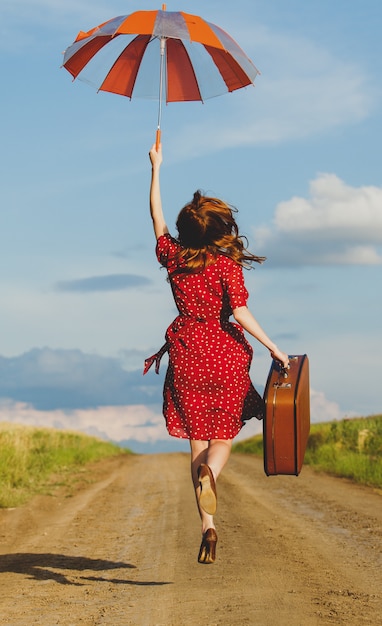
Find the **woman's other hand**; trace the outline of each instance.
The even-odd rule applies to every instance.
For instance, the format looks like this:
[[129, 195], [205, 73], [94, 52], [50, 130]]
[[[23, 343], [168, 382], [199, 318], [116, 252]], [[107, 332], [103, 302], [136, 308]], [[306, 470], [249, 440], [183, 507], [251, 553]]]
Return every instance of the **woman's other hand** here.
[[289, 369], [289, 359], [288, 355], [277, 348], [271, 351], [270, 350], [271, 357], [276, 360], [280, 362], [285, 369]]

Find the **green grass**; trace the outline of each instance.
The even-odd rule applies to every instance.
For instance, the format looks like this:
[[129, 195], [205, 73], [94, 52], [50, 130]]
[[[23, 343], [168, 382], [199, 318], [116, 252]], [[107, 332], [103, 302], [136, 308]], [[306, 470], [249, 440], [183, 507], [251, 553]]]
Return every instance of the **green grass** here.
[[[304, 463], [319, 471], [325, 472], [335, 476], [347, 478], [361, 484], [382, 488], [382, 415], [377, 415], [317, 424], [312, 424], [305, 456]], [[234, 452], [248, 453], [263, 456], [262, 434], [236, 444], [232, 447]]]
[[74, 432], [43, 428], [26, 427], [5, 423], [0, 423], [0, 508], [7, 508], [17, 506], [25, 502], [33, 495], [37, 493], [46, 493], [50, 491], [53, 485], [68, 484], [75, 473], [88, 464], [99, 460], [123, 454], [128, 452], [109, 442]]
[[[86, 466], [93, 462], [130, 452], [108, 442], [74, 432], [43, 428], [25, 427], [0, 422], [0, 508], [15, 507], [25, 502], [33, 495], [39, 493], [51, 493], [57, 485], [71, 486], [76, 480], [75, 476], [78, 471], [83, 471], [87, 481], [91, 479], [91, 475], [86, 474]], [[349, 419], [312, 425], [309, 438], [304, 462], [313, 468], [336, 476], [349, 478], [358, 483], [382, 488], [382, 414], [370, 417]], [[262, 434], [234, 445], [233, 451], [263, 456]]]

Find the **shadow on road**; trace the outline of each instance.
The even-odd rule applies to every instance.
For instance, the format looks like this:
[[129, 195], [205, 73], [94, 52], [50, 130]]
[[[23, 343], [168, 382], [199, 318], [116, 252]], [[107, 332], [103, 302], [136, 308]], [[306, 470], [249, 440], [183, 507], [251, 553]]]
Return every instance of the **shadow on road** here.
[[[12, 573], [21, 574], [37, 581], [43, 581], [50, 580], [60, 584], [67, 585], [81, 586], [87, 584], [68, 579], [68, 574], [75, 576], [76, 572], [92, 571], [93, 572], [102, 572], [116, 570], [136, 569], [136, 566], [128, 563], [97, 559], [80, 556], [69, 556], [61, 554], [41, 553], [17, 553], [11, 554], [0, 555], [0, 575], [3, 573]], [[154, 586], [172, 584], [168, 582], [162, 581], [138, 581], [122, 578], [109, 578], [101, 576], [89, 576], [80, 576], [82, 580], [120, 584], [144, 586]], [[54, 570], [66, 570], [67, 574], [61, 573], [63, 572]]]

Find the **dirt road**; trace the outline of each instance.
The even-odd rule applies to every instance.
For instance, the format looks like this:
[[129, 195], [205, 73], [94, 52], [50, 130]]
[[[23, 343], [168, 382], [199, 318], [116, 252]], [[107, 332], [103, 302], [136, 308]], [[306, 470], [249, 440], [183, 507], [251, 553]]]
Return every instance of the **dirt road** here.
[[373, 490], [355, 486], [345, 481], [315, 474], [305, 467], [300, 477], [265, 477], [260, 460], [234, 454], [218, 484], [219, 499], [216, 520], [219, 539], [216, 564], [198, 565], [197, 558], [200, 541], [200, 530], [188, 472], [188, 455], [175, 453], [168, 455], [131, 456], [101, 463], [92, 469], [92, 482], [68, 499], [60, 488], [53, 496], [38, 497], [25, 507], [0, 512], [0, 626], [245, 626], [382, 625], [381, 531], [382, 527], [382, 494]]

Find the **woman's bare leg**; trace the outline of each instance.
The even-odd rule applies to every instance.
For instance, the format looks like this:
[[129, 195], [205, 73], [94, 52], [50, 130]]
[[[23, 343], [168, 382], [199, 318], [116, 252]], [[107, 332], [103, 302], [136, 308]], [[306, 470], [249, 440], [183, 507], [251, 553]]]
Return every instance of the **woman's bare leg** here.
[[214, 439], [209, 442], [206, 464], [211, 468], [216, 481], [220, 474], [229, 459], [232, 447], [232, 440], [226, 440]]
[[199, 499], [201, 490], [198, 475], [198, 469], [201, 463], [207, 463], [207, 457], [209, 442], [205, 441], [190, 440], [191, 452], [191, 471], [192, 479], [195, 491], [197, 505], [202, 524], [202, 534], [204, 534], [208, 528], [215, 528], [213, 516], [206, 513], [199, 505]]
[[216, 481], [229, 458], [232, 445], [232, 440], [217, 440], [206, 441], [190, 440], [191, 450], [191, 471], [196, 497], [197, 504], [202, 523], [202, 534], [209, 528], [215, 528], [213, 516], [208, 514], [199, 506], [200, 486], [198, 475], [198, 467], [203, 463], [209, 466]]

